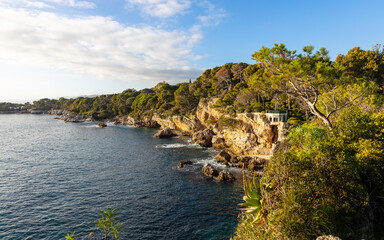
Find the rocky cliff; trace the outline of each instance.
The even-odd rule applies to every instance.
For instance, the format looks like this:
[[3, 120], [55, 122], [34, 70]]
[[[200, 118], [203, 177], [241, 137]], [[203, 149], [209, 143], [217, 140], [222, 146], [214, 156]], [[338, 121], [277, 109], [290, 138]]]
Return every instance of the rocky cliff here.
[[[233, 115], [226, 114], [224, 109], [214, 108], [217, 99], [212, 99], [208, 101], [205, 99], [199, 102], [195, 116], [174, 116], [163, 119], [156, 116], [150, 120], [155, 121], [160, 125], [162, 129], [171, 129], [176, 135], [185, 135], [193, 137], [193, 140], [203, 146], [212, 146], [218, 150], [224, 150], [235, 159], [239, 156], [244, 157], [241, 159], [253, 159], [252, 157], [268, 159], [272, 155], [274, 147], [280, 141], [284, 140], [287, 134], [288, 128], [288, 123], [282, 122], [271, 123], [264, 113], [244, 113]], [[244, 161], [244, 165], [248, 166], [248, 162]]]

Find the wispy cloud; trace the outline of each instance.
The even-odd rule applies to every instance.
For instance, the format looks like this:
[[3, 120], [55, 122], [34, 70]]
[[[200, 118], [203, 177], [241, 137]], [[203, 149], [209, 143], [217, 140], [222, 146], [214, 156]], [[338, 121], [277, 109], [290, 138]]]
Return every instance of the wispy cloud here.
[[203, 0], [205, 1], [200, 1], [199, 4], [201, 7], [205, 9], [205, 15], [199, 15], [198, 18], [200, 22], [201, 25], [205, 27], [217, 26], [221, 21], [227, 15], [224, 9], [216, 7], [216, 6], [209, 1], [207, 0]]
[[38, 8], [54, 8], [54, 7], [46, 3], [38, 1], [28, 1], [30, 2], [25, 2], [25, 4], [27, 7]]
[[0, 58], [11, 60], [18, 64], [24, 64], [55, 68], [68, 69], [74, 71], [95, 75], [101, 78], [129, 81], [144, 81], [151, 83], [162, 81], [174, 82], [195, 77], [202, 72], [198, 69], [192, 68], [190, 61], [199, 57], [192, 52], [193, 45], [203, 37], [198, 32], [168, 31], [157, 29], [150, 26], [136, 27], [125, 26], [109, 18], [96, 16], [69, 18], [54, 13], [30, 11], [25, 9], [15, 9], [0, 7]]
[[136, 7], [146, 14], [147, 14], [154, 17], [165, 18], [171, 17], [178, 14], [182, 14], [188, 9], [191, 7], [191, 0], [126, 0], [127, 4], [127, 6], [132, 7]]
[[41, 8], [55, 8], [55, 6], [62, 6], [78, 8], [91, 9], [96, 7], [96, 5], [92, 2], [88, 1], [66, 0], [1, 0], [0, 5], [0, 6], [17, 7]]

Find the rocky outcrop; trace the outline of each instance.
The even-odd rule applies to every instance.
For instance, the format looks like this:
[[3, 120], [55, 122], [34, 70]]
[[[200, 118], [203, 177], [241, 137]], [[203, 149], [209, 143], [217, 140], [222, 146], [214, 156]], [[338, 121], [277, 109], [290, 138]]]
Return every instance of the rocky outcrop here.
[[205, 99], [199, 103], [196, 113], [196, 116], [201, 123], [207, 128], [212, 129], [215, 135], [212, 141], [212, 146], [216, 149], [225, 149], [236, 155], [271, 155], [276, 142], [284, 140], [287, 134], [288, 127], [288, 123], [283, 122], [279, 122], [271, 124], [264, 113], [241, 113], [234, 116], [227, 114], [222, 110], [220, 111], [214, 107], [218, 99], [212, 99], [209, 101]]
[[193, 141], [204, 147], [208, 147], [212, 146], [212, 138], [214, 133], [212, 130], [208, 129], [204, 129], [204, 130], [199, 131], [193, 134], [192, 137]]
[[255, 171], [263, 169], [265, 165], [268, 161], [267, 159], [256, 156], [238, 155], [233, 155], [224, 150], [223, 150], [218, 154], [216, 156], [216, 161], [223, 164], [223, 165], [241, 168], [243, 168], [247, 169], [251, 171]]
[[214, 177], [218, 176], [218, 172], [217, 169], [214, 168], [211, 164], [207, 163], [203, 166], [202, 170], [205, 175], [210, 177]]
[[160, 128], [168, 128], [173, 129], [179, 133], [180, 135], [191, 136], [196, 132], [204, 129], [205, 128], [196, 117], [178, 116], [174, 116], [166, 118], [161, 118], [157, 116], [154, 116], [153, 119], [155, 121], [162, 127]]
[[260, 158], [256, 157], [252, 157], [248, 162], [248, 170], [254, 171], [259, 170], [264, 168], [264, 166], [268, 161], [265, 159]]
[[158, 138], [169, 138], [177, 135], [173, 132], [173, 130], [169, 128], [164, 128], [166, 129], [163, 129], [156, 133], [154, 136]]
[[108, 127], [107, 126], [105, 123], [99, 122], [97, 125], [102, 128]]
[[215, 157], [217, 162], [221, 162], [225, 164], [226, 163], [231, 161], [232, 156], [224, 150], [222, 150], [219, 154], [215, 155], [217, 156]]
[[189, 165], [194, 163], [191, 161], [180, 161], [179, 164], [179, 168], [183, 168], [184, 166], [185, 165]]
[[157, 128], [160, 127], [156, 120], [151, 117], [137, 118], [137, 119], [133, 117], [129, 116], [127, 116], [119, 119], [117, 124], [119, 123], [123, 125], [129, 125], [137, 127], [153, 128]]
[[215, 136], [212, 137], [212, 147], [217, 150], [225, 149], [229, 147], [225, 144], [225, 139], [223, 138], [221, 138], [215, 135]]
[[214, 98], [210, 99], [203, 99], [200, 101], [198, 106], [196, 110], [196, 116], [197, 118], [205, 127], [214, 126], [223, 115], [224, 115], [223, 112], [217, 110], [214, 106], [217, 102], [218, 98]]
[[56, 114], [57, 112], [58, 116], [57, 118], [65, 121], [66, 122], [70, 122], [74, 123], [79, 122], [85, 122], [86, 120], [86, 118], [82, 115], [81, 115], [67, 111], [63, 111], [59, 110], [55, 111], [56, 110], [53, 110], [49, 113], [57, 115]]
[[237, 179], [233, 176], [233, 174], [227, 170], [222, 170], [215, 179], [219, 181], [229, 182], [233, 182]]

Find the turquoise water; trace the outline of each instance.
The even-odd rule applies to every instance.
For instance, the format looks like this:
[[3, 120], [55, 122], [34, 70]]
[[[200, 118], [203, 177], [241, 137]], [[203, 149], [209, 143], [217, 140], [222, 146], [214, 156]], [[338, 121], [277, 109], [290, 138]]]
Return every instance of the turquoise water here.
[[[65, 123], [48, 115], [0, 115], [0, 239], [63, 239], [68, 232], [76, 231], [76, 235], [83, 239], [96, 230], [94, 223], [98, 217], [101, 209], [110, 208], [119, 208], [121, 222], [124, 227], [121, 239], [227, 239], [233, 234], [237, 224], [238, 206], [242, 197], [242, 189], [240, 183], [230, 184], [216, 182], [203, 176], [201, 169], [203, 162], [213, 162], [215, 151], [195, 145], [187, 138], [157, 139], [153, 138], [154, 130], [110, 125], [106, 128], [96, 127], [94, 123]], [[181, 169], [176, 168], [180, 160], [192, 160], [194, 164]]]

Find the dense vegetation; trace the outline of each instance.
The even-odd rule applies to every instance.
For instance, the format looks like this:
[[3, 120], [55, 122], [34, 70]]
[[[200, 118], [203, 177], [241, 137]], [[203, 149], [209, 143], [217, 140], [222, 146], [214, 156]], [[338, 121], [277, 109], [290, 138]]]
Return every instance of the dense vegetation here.
[[304, 55], [297, 55], [280, 44], [271, 49], [263, 48], [252, 56], [264, 66], [266, 75], [260, 78], [270, 83], [272, 87], [301, 101], [315, 117], [311, 122], [292, 129], [286, 142], [280, 143], [273, 158], [266, 167], [264, 176], [253, 184], [247, 184], [244, 208], [245, 212], [242, 216], [234, 239], [314, 239], [318, 236], [331, 234], [346, 239], [382, 239], [384, 235], [382, 228], [384, 221], [384, 119], [383, 100], [384, 58], [383, 50], [377, 47], [369, 51], [364, 51], [359, 48], [351, 49], [346, 56], [339, 55], [335, 62], [330, 61], [324, 49], [312, 55], [312, 48], [304, 48]]
[[299, 121], [306, 120], [305, 109], [300, 108], [298, 104], [288, 97], [283, 96], [277, 91], [268, 87], [263, 83], [258, 81], [258, 76], [261, 70], [259, 64], [251, 65], [243, 63], [228, 63], [222, 66], [207, 70], [199, 77], [195, 81], [173, 85], [164, 82], [158, 83], [155, 87], [138, 91], [132, 89], [128, 89], [119, 94], [103, 95], [91, 98], [81, 97], [73, 99], [60, 98], [59, 100], [49, 99], [43, 99], [33, 102], [32, 108], [41, 110], [54, 109], [60, 109], [69, 111], [97, 119], [105, 119], [130, 115], [137, 117], [150, 116], [154, 114], [158, 114], [163, 117], [174, 115], [189, 115], [194, 113], [198, 104], [201, 99], [206, 98], [214, 97], [219, 99], [216, 107], [221, 108], [232, 114], [244, 112], [249, 112], [270, 110], [278, 108], [282, 110], [291, 110], [292, 120]]
[[6, 102], [0, 102], [0, 111], [4, 111], [5, 112], [10, 111], [21, 110], [23, 106], [23, 104], [17, 104]]

